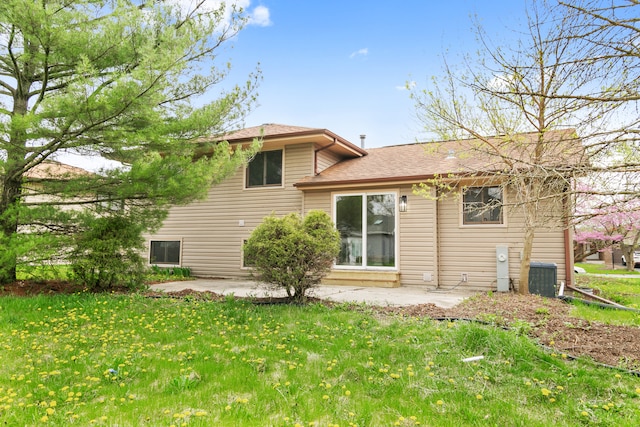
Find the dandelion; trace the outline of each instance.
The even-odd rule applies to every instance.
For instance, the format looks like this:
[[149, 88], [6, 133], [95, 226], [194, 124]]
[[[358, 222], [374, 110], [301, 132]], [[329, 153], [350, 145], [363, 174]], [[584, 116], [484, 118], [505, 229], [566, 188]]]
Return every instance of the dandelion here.
[[444, 402], [441, 400], [437, 400], [436, 404], [439, 405], [443, 405]]
[[551, 391], [546, 388], [542, 388], [541, 391], [541, 392], [545, 397], [550, 395], [551, 393]]
[[477, 394], [476, 397], [477, 400], [482, 400], [483, 398], [484, 397], [480, 394]]

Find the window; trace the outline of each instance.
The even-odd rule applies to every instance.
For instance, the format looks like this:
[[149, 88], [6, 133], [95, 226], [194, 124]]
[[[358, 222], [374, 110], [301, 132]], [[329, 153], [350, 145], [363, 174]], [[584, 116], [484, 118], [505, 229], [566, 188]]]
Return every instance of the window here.
[[150, 264], [163, 264], [180, 265], [180, 251], [181, 241], [150, 241]]
[[367, 267], [396, 267], [396, 256], [395, 252], [396, 244], [396, 212], [397, 198], [395, 193], [385, 193], [383, 194], [366, 194], [336, 195], [334, 201], [336, 226], [341, 236], [341, 250], [336, 264], [340, 266]]
[[[246, 255], [246, 254], [243, 249], [242, 252], [242, 264], [241, 268], [251, 268], [255, 267], [255, 264], [254, 259]], [[243, 248], [246, 243], [247, 243], [248, 239], [244, 239], [242, 243], [243, 243]]]
[[248, 188], [253, 187], [278, 186], [282, 186], [282, 163], [283, 151], [281, 150], [259, 152], [246, 167], [246, 185]]
[[484, 224], [502, 224], [503, 220], [502, 207], [503, 203], [502, 194], [502, 187], [471, 187], [466, 190], [463, 197], [463, 224], [467, 225]]

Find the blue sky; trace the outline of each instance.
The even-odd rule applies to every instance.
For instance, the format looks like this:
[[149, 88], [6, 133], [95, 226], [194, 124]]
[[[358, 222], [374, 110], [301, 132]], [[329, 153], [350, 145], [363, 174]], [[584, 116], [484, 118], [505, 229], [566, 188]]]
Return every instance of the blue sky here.
[[[499, 44], [513, 36], [513, 31], [525, 17], [525, 0], [451, 0], [447, 1], [407, 0], [401, 2], [352, 0], [230, 0], [243, 7], [253, 19], [220, 53], [220, 66], [229, 58], [233, 69], [221, 88], [234, 84], [243, 84], [259, 63], [263, 78], [258, 90], [258, 105], [245, 120], [246, 127], [269, 123], [328, 129], [359, 146], [361, 133], [366, 135], [366, 148], [410, 143], [428, 140], [416, 115], [414, 104], [405, 88], [407, 82], [414, 82], [420, 89], [434, 76], [441, 74], [444, 55], [449, 63], [457, 62], [461, 55], [476, 51], [472, 18], [477, 17], [493, 41]], [[58, 160], [92, 170], [114, 164], [103, 159], [63, 154]], [[187, 8], [192, 8], [197, 0], [173, 0]], [[214, 8], [222, 0], [206, 0]], [[213, 90], [209, 95], [213, 100], [219, 93]]]
[[367, 134], [366, 145], [372, 147], [409, 143], [426, 138], [415, 112], [413, 103], [404, 87], [407, 82], [414, 81], [421, 88], [433, 75], [441, 75], [444, 54], [448, 61], [457, 61], [461, 54], [475, 52], [476, 46], [472, 26], [472, 16], [477, 16], [494, 42], [502, 43], [525, 17], [525, 0], [472, 1], [468, 0], [432, 1], [409, 0], [401, 2], [343, 1], [264, 0], [249, 3], [245, 0], [244, 5], [249, 12], [258, 11], [256, 22], [246, 28], [237, 36], [229, 53], [233, 69], [230, 79], [239, 82], [259, 63], [264, 79], [259, 88], [258, 107], [247, 117], [246, 126], [275, 123], [328, 129], [356, 144], [360, 143], [359, 134]]

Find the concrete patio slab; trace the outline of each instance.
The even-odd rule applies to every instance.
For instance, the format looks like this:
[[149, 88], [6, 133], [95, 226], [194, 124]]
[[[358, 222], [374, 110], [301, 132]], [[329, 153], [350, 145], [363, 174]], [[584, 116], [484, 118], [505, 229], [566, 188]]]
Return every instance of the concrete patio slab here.
[[[443, 308], [450, 308], [460, 303], [466, 298], [473, 296], [476, 292], [457, 289], [453, 290], [435, 290], [419, 286], [403, 286], [396, 288], [382, 288], [347, 286], [320, 286], [310, 291], [309, 295], [323, 299], [339, 302], [347, 302], [366, 303], [371, 305], [392, 306], [405, 306], [431, 303]], [[194, 279], [196, 280], [169, 282], [152, 285], [152, 289], [162, 291], [179, 291], [187, 289], [198, 291], [209, 291], [224, 295], [233, 295], [241, 297], [253, 296], [258, 297], [281, 297], [286, 295], [283, 291], [269, 289], [264, 285], [260, 285], [253, 281], [245, 280], [219, 279]]]

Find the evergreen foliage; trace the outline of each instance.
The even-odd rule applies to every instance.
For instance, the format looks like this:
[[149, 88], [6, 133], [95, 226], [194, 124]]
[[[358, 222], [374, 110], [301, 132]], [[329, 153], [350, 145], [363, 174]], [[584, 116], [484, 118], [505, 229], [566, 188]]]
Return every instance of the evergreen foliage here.
[[[183, 204], [205, 197], [210, 186], [226, 178], [258, 150], [257, 142], [244, 149], [234, 149], [210, 135], [222, 135], [242, 125], [243, 119], [254, 104], [260, 72], [249, 75], [245, 84], [220, 86], [227, 76], [229, 65], [218, 57], [220, 49], [243, 28], [248, 18], [242, 9], [220, 2], [195, 2], [190, 10], [180, 1], [94, 0], [3, 0], [0, 4], [0, 283], [15, 280], [16, 266], [53, 261], [72, 252], [77, 277], [102, 276], [112, 267], [93, 269], [99, 259], [129, 262], [135, 271], [140, 260], [128, 254], [140, 241], [129, 234], [147, 232], [158, 228], [171, 205]], [[50, 162], [71, 154], [116, 161], [116, 166], [90, 174], [61, 172], [58, 164]], [[53, 164], [54, 173], [42, 174], [42, 167]], [[115, 243], [119, 239], [135, 246], [127, 247]], [[101, 233], [108, 236], [101, 244]], [[82, 265], [90, 270], [81, 274]]]
[[71, 266], [71, 279], [93, 291], [100, 291], [117, 287], [123, 287], [133, 289], [141, 286], [146, 268], [145, 261], [140, 254], [143, 243], [141, 235], [142, 227], [137, 220], [118, 215], [97, 218], [87, 217], [87, 228], [76, 236], [74, 248], [70, 256]]

